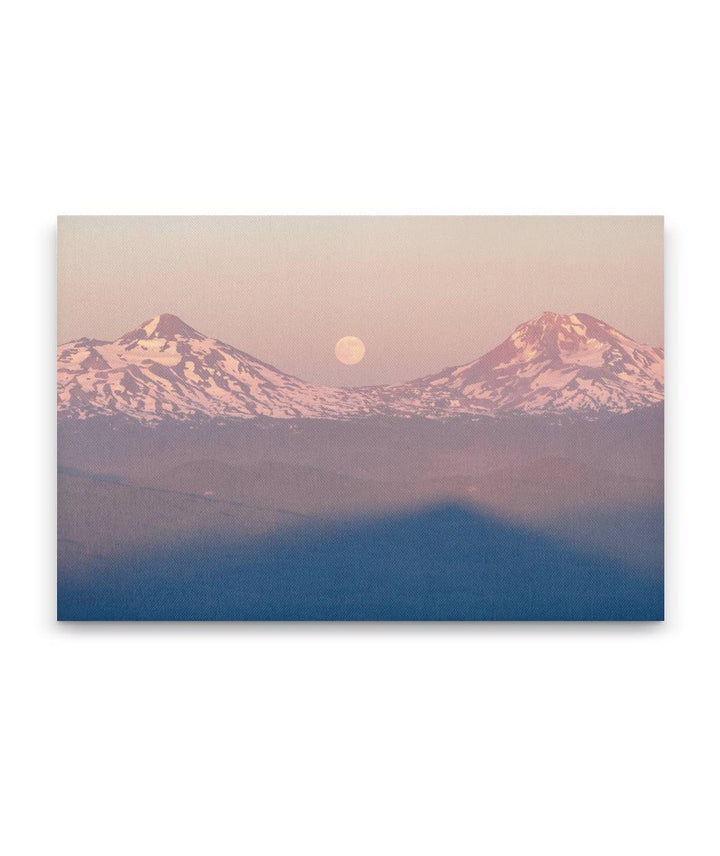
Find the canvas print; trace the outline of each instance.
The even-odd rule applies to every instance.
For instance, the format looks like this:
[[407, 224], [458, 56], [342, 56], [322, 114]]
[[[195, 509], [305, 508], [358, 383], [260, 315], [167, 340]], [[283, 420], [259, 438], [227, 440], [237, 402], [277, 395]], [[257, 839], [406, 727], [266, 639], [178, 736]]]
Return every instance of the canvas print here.
[[58, 619], [81, 621], [643, 621], [663, 619], [663, 220], [658, 217], [60, 217], [58, 223], [57, 427], [58, 431]]

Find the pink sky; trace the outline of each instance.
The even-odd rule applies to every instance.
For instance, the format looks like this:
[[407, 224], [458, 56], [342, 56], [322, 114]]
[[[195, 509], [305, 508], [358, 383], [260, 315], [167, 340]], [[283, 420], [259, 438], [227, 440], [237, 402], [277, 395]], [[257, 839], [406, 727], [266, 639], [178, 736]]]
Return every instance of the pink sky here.
[[[590, 313], [642, 342], [663, 345], [663, 222], [661, 217], [60, 217], [58, 225], [58, 338], [62, 342], [83, 336], [112, 339], [158, 313], [172, 312], [203, 333], [223, 340], [308, 381], [339, 386], [401, 381], [474, 359], [504, 339], [520, 323], [545, 311]], [[332, 353], [337, 340], [348, 335], [361, 337], [368, 351], [361, 364], [343, 367]]]

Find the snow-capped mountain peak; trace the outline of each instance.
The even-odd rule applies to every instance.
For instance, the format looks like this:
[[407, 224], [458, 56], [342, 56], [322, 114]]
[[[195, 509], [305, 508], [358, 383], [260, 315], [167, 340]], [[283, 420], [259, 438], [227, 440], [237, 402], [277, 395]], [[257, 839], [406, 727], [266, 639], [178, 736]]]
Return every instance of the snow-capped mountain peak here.
[[662, 402], [664, 395], [663, 377], [664, 357], [662, 349], [639, 344], [606, 323], [584, 313], [564, 315], [546, 312], [537, 318], [519, 325], [505, 341], [480, 358], [410, 384], [420, 397], [443, 394], [455, 397], [462, 402], [473, 402], [476, 408], [488, 412], [624, 412]]
[[546, 312], [537, 318], [519, 325], [509, 338], [518, 350], [524, 350], [526, 354], [543, 351], [550, 355], [568, 357], [573, 354], [582, 359], [584, 354], [597, 353], [602, 351], [604, 346], [620, 342], [636, 345], [633, 341], [606, 323], [583, 313], [564, 315], [550, 312]]
[[178, 337], [189, 339], [202, 339], [207, 338], [188, 325], [175, 315], [167, 313], [163, 313], [142, 323], [136, 330], [128, 332], [118, 341], [126, 341], [155, 338], [174, 339]]
[[326, 417], [344, 418], [367, 413], [370, 406], [369, 399], [360, 393], [314, 386], [289, 375], [221, 341], [205, 336], [174, 315], [161, 313], [111, 342], [82, 339], [60, 346], [58, 350], [58, 410], [62, 414], [81, 419], [97, 416], [125, 416], [149, 423], [165, 418], [181, 420], [269, 417], [273, 418]]

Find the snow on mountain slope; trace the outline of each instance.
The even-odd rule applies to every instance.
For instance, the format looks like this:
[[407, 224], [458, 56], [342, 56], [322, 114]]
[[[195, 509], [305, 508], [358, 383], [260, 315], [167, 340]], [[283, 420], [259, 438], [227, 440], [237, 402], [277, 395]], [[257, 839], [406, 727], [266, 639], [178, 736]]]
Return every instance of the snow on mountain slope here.
[[372, 411], [371, 398], [359, 392], [314, 386], [288, 375], [220, 341], [202, 335], [173, 315], [163, 313], [113, 342], [82, 339], [58, 347], [58, 409], [60, 413], [81, 419], [93, 416], [125, 415], [148, 423], [167, 417], [182, 420], [202, 418], [268, 418], [325, 417], [341, 418], [366, 414]]
[[662, 402], [664, 397], [664, 355], [662, 349], [639, 344], [604, 322], [585, 314], [559, 315], [548, 311], [538, 318], [522, 324], [501, 344], [477, 360], [418, 380], [387, 389], [386, 394], [428, 413], [447, 411], [496, 414], [513, 412], [536, 413], [578, 413], [588, 415], [602, 411], [623, 413]]
[[439, 418], [461, 415], [500, 415], [504, 413], [572, 413], [589, 417], [602, 412], [627, 412], [663, 401], [663, 349], [640, 345], [603, 322], [584, 314], [558, 315], [550, 312], [519, 326], [507, 340], [477, 360], [407, 383], [392, 386], [351, 389], [312, 386], [220, 341], [202, 335], [169, 313], [157, 316], [113, 342], [81, 338], [58, 347], [58, 411], [62, 416], [76, 419], [119, 415], [150, 423], [166, 418], [181, 420], [266, 417], [284, 419], [302, 417], [344, 419], [374, 415]]

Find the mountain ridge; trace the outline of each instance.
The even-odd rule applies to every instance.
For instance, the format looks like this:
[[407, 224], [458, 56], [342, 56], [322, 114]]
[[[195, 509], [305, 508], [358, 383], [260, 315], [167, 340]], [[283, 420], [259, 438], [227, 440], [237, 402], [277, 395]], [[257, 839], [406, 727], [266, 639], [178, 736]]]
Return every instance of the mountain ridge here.
[[377, 416], [442, 419], [458, 416], [489, 417], [511, 414], [562, 414], [592, 418], [604, 412], [624, 413], [661, 404], [664, 396], [664, 350], [639, 343], [602, 321], [584, 313], [565, 315], [547, 312], [518, 326], [508, 338], [475, 360], [400, 384], [346, 388], [312, 385], [221, 341], [202, 334], [171, 313], [157, 315], [111, 342], [84, 337], [58, 346], [58, 413], [61, 418], [82, 419], [118, 416], [152, 424], [164, 419], [187, 421], [212, 419], [297, 418], [350, 419]]

